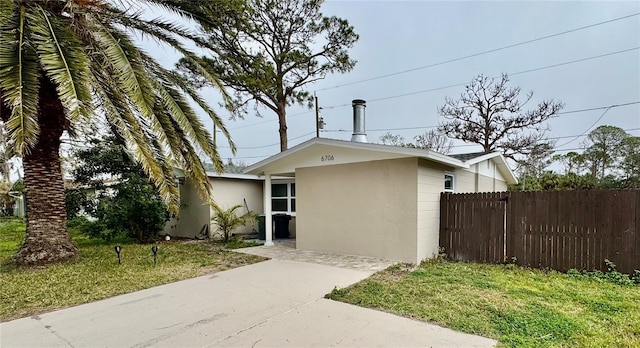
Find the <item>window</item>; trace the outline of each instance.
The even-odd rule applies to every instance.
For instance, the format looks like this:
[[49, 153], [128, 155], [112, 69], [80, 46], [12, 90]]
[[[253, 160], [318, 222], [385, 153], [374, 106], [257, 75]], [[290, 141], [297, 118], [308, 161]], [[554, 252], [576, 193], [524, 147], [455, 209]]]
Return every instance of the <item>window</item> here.
[[444, 177], [444, 191], [447, 192], [454, 192], [454, 176], [451, 174], [445, 174]]
[[296, 207], [296, 198], [295, 183], [273, 183], [272, 186], [272, 211], [275, 213], [287, 213], [295, 215]]

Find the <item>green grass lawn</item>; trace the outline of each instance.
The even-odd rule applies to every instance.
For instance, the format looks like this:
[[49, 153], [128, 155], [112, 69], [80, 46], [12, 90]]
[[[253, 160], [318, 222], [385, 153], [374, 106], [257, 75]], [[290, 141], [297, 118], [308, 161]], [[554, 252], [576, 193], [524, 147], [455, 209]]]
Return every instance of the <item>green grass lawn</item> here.
[[[124, 239], [108, 242], [89, 239], [70, 229], [70, 234], [79, 247], [80, 255], [78, 260], [70, 263], [53, 265], [46, 267], [24, 269], [13, 266], [12, 256], [18, 249], [24, 237], [24, 224], [19, 220], [0, 220], [0, 321], [5, 321], [98, 300], [188, 278], [262, 261], [262, 257], [242, 254], [229, 251], [219, 244], [210, 242], [178, 241], [163, 242], [158, 244], [157, 265], [154, 266], [150, 244], [143, 245]], [[122, 265], [118, 265], [116, 254], [113, 248], [117, 245], [121, 246]]]
[[393, 266], [345, 289], [335, 289], [327, 298], [381, 310], [451, 328], [455, 330], [497, 339], [505, 347], [640, 347], [640, 286], [615, 284], [602, 280], [551, 272], [523, 269], [510, 265], [486, 265], [470, 263], [442, 262], [426, 262], [411, 272], [399, 265]]

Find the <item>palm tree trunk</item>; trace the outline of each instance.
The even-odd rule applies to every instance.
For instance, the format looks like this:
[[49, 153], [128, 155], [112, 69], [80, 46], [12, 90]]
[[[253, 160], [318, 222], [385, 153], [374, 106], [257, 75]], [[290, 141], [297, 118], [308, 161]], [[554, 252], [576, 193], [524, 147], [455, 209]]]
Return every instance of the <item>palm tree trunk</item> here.
[[71, 241], [66, 229], [66, 213], [64, 187], [59, 153], [61, 136], [65, 127], [66, 120], [63, 108], [57, 96], [54, 85], [50, 81], [43, 79], [40, 92], [39, 119], [40, 133], [38, 142], [29, 154], [25, 155], [23, 159], [25, 192], [27, 206], [26, 223], [26, 235], [25, 240], [15, 257], [16, 264], [25, 266], [39, 265], [76, 259], [78, 254], [77, 246]]

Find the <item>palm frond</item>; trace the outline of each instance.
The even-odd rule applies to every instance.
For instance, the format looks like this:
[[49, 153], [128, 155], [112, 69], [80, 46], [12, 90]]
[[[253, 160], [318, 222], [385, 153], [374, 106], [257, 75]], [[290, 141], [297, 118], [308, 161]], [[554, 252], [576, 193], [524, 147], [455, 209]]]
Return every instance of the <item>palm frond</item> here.
[[149, 64], [147, 66], [154, 75], [158, 77], [156, 88], [159, 92], [160, 98], [165, 104], [165, 108], [182, 129], [186, 130], [188, 134], [213, 162], [219, 172], [223, 170], [223, 164], [219, 157], [217, 149], [208, 131], [200, 121], [195, 113], [183, 97], [182, 93], [172, 86], [176, 86], [189, 95], [212, 118], [217, 127], [223, 131], [232, 147], [232, 150], [235, 154], [235, 146], [226, 127], [218, 115], [213, 112], [193, 88], [180, 75], [168, 70], [153, 62], [151, 58], [147, 56]]
[[207, 175], [204, 167], [194, 148], [188, 140], [183, 138], [184, 139], [183, 144], [184, 149], [182, 155], [183, 160], [182, 165], [185, 171], [186, 176], [191, 180], [201, 194], [202, 198], [209, 200], [211, 199], [211, 188], [209, 184]]
[[174, 72], [168, 72], [170, 80], [172, 83], [178, 86], [204, 111], [205, 111], [212, 120], [217, 128], [224, 134], [228, 141], [233, 154], [235, 154], [237, 149], [235, 144], [232, 140], [231, 135], [226, 126], [220, 117], [207, 103], [193, 87], [180, 75]]
[[133, 114], [126, 96], [119, 91], [117, 87], [112, 84], [111, 77], [108, 71], [92, 69], [92, 75], [96, 93], [100, 99], [102, 108], [104, 108], [107, 121], [115, 127], [126, 142], [129, 150], [135, 159], [143, 168], [158, 189], [160, 194], [171, 213], [175, 214], [179, 212], [180, 203], [175, 178], [162, 167], [154, 154], [156, 152], [147, 141], [146, 132], [143, 125], [139, 122], [137, 117]]
[[[0, 82], [0, 91], [3, 101], [11, 110], [11, 115], [5, 126], [13, 143], [16, 154], [21, 155], [28, 153], [37, 142], [40, 129], [38, 122], [38, 102], [39, 80], [38, 65], [35, 52], [30, 41], [30, 25], [27, 21], [28, 13], [33, 9], [14, 2], [15, 8], [4, 7], [9, 5], [5, 4], [2, 9], [2, 17], [7, 20], [0, 25]], [[13, 15], [9, 15], [7, 11], [12, 11]]]
[[[196, 71], [212, 85], [219, 89], [225, 102], [231, 102], [231, 97], [226, 91], [223, 83], [218, 76], [211, 74], [207, 68], [202, 64], [198, 56], [190, 50], [186, 49], [182, 43], [169, 33], [177, 34], [170, 31], [171, 27], [167, 24], [157, 21], [146, 21], [142, 19], [134, 20], [129, 19], [125, 23], [131, 28], [135, 29], [156, 39], [161, 42], [166, 43], [183, 55], [184, 57]], [[200, 43], [203, 41], [196, 36], [191, 40]], [[201, 45], [205, 45], [203, 42]]]
[[[144, 69], [138, 56], [138, 48], [133, 44], [128, 36], [115, 28], [99, 23], [94, 19], [92, 24], [96, 26], [93, 35], [100, 51], [107, 59], [103, 61], [112, 67], [110, 70], [113, 74], [121, 89], [126, 92], [130, 99], [138, 110], [146, 117], [151, 117], [152, 113], [152, 107], [154, 103], [155, 95], [144, 71]], [[105, 70], [105, 66], [99, 67]]]
[[92, 97], [89, 87], [89, 60], [78, 37], [73, 33], [65, 22], [48, 12], [37, 4], [35, 10], [28, 18], [31, 22], [32, 40], [39, 58], [40, 65], [47, 76], [55, 83], [59, 98], [65, 108], [66, 115], [72, 125], [77, 123], [81, 120], [88, 120], [92, 115]]

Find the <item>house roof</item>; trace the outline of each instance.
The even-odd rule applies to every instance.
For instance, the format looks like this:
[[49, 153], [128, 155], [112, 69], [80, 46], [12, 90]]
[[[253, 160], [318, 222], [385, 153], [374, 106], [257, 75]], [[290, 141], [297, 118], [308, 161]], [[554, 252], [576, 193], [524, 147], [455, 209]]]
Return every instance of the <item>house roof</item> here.
[[264, 177], [261, 177], [257, 175], [246, 174], [230, 173], [218, 173], [214, 171], [207, 171], [207, 176], [210, 178], [220, 178], [229, 179], [250, 180], [264, 180]]
[[449, 156], [460, 160], [465, 162], [484, 155], [489, 154], [488, 152], [476, 152], [472, 153], [451, 154]]
[[[346, 153], [351, 152], [351, 158], [335, 158], [334, 164], [349, 163], [365, 160], [373, 160], [415, 157], [461, 169], [470, 169], [472, 165], [487, 160], [494, 162], [506, 182], [511, 183], [517, 183], [516, 177], [501, 154], [496, 152], [489, 153], [481, 152], [451, 155], [446, 155], [425, 149], [410, 148], [378, 144], [356, 142], [323, 138], [313, 138], [287, 150], [272, 156], [245, 168], [244, 173], [262, 177], [267, 171], [272, 174], [289, 175], [294, 173], [296, 167], [312, 166], [321, 165], [318, 161], [321, 156], [325, 154], [325, 150], [331, 151], [337, 148]], [[363, 151], [371, 152], [369, 155], [362, 155]], [[360, 153], [359, 158], [354, 156], [355, 152]]]
[[[208, 178], [219, 178], [228, 179], [251, 180], [264, 180], [264, 178], [257, 175], [246, 174], [230, 173], [219, 173], [214, 170], [212, 170], [205, 165], [206, 173]], [[174, 173], [177, 178], [184, 178], [185, 176], [183, 169], [174, 168]]]
[[423, 149], [410, 148], [387, 145], [357, 142], [323, 138], [313, 138], [294, 147], [245, 168], [244, 172], [248, 174], [263, 175], [266, 169], [274, 164], [309, 148], [319, 146], [338, 148], [348, 150], [362, 150], [367, 151], [381, 155], [386, 159], [393, 158], [414, 157], [423, 158], [435, 162], [451, 166], [455, 168], [461, 168], [468, 169], [469, 165], [458, 159], [429, 150]]

